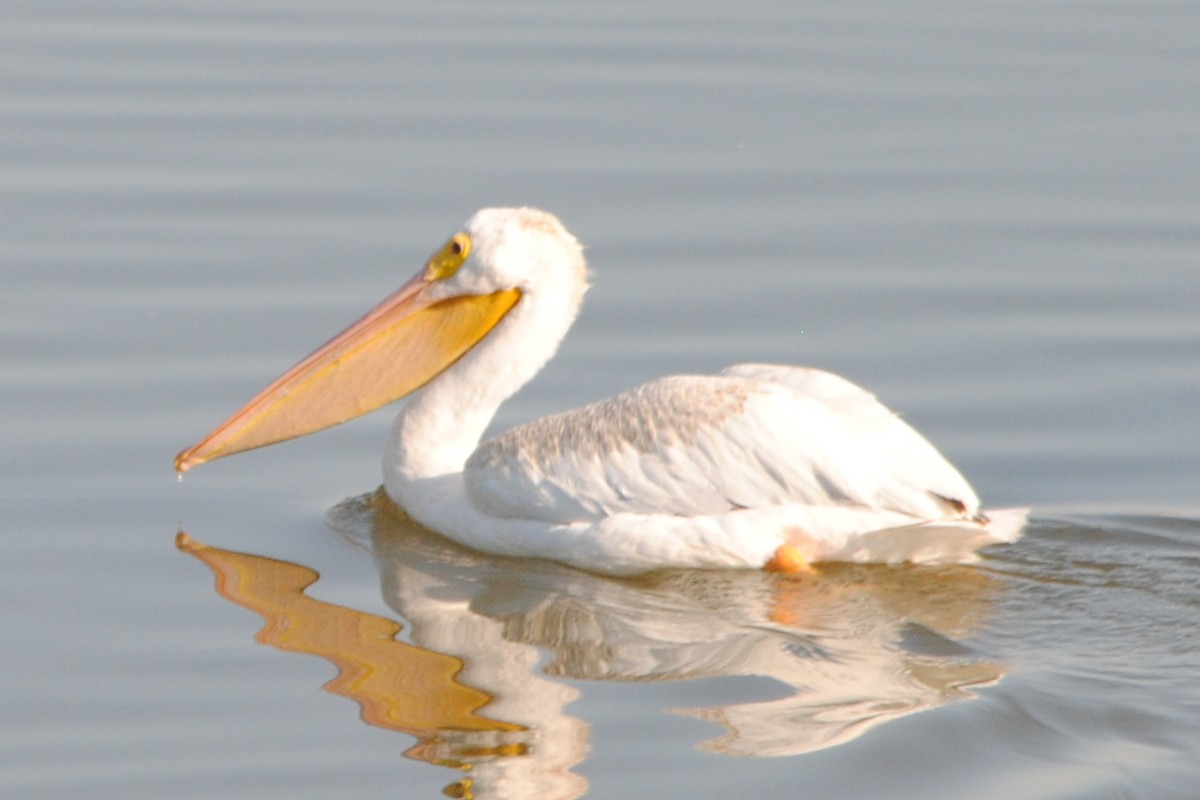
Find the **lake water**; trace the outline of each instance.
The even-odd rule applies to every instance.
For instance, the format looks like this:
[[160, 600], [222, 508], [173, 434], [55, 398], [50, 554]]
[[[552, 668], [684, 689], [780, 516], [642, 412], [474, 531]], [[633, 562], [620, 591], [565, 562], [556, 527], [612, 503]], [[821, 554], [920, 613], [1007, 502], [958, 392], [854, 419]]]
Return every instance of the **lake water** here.
[[[474, 797], [1189, 798], [1200, 795], [1200, 219], [1200, 7], [1187, 3], [659, 3], [109, 2], [10, 2], [0, 22], [0, 397], [0, 610], [0, 794], [6, 797]], [[829, 567], [803, 580], [753, 573], [669, 573], [625, 582], [463, 551], [372, 504], [388, 412], [295, 442], [204, 466], [177, 482], [170, 460], [269, 380], [407, 278], [476, 207], [526, 203], [554, 210], [587, 245], [596, 285], [560, 356], [497, 419], [498, 428], [599, 398], [658, 375], [757, 360], [820, 365], [866, 385], [928, 435], [971, 479], [988, 505], [1032, 507], [1026, 538], [970, 567]]]

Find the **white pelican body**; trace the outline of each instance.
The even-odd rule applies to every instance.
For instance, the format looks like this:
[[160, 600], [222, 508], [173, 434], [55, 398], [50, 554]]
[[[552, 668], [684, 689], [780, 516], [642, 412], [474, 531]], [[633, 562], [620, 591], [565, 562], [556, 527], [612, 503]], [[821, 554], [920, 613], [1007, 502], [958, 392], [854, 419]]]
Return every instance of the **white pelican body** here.
[[588, 280], [581, 246], [552, 214], [525, 208], [480, 210], [401, 290], [280, 378], [200, 443], [175, 459], [179, 472], [203, 461], [318, 430], [412, 394], [397, 418], [383, 463], [387, 494], [418, 522], [466, 545], [497, 554], [549, 558], [607, 574], [629, 574], [667, 567], [743, 567], [797, 570], [814, 561], [963, 561], [984, 545], [1016, 539], [1024, 514], [999, 512], [989, 521], [968, 483], [929, 443], [859, 386], [817, 369], [741, 364], [714, 376], [679, 376], [660, 379], [605, 401], [528, 424], [479, 443], [500, 404], [528, 382], [554, 353], [577, 314]]

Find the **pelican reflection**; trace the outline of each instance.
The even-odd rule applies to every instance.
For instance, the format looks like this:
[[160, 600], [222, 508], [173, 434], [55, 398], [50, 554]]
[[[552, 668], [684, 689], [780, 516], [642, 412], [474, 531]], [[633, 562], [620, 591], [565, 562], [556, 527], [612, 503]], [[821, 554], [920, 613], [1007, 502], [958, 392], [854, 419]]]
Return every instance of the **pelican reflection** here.
[[217, 574], [219, 594], [262, 615], [267, 623], [256, 637], [260, 643], [330, 659], [340, 672], [326, 687], [359, 703], [364, 722], [417, 737], [407, 756], [468, 771], [447, 792], [482, 798], [574, 798], [586, 793], [586, 781], [571, 770], [587, 757], [589, 725], [566, 710], [591, 681], [691, 681], [708, 678], [770, 678], [777, 689], [763, 698], [763, 681], [745, 681], [746, 691], [715, 705], [698, 691], [694, 707], [663, 709], [713, 722], [724, 731], [700, 746], [708, 750], [738, 756], [792, 756], [845, 743], [890, 720], [971, 696], [971, 688], [996, 681], [1003, 671], [962, 643], [987, 615], [999, 581], [971, 567], [827, 565], [804, 577], [739, 571], [667, 571], [627, 580], [598, 576], [552, 562], [498, 557], [467, 550], [409, 520], [380, 493], [343, 502], [329, 514], [338, 534], [372, 551], [379, 570], [384, 601], [408, 624], [408, 642], [397, 641], [400, 622], [308, 598], [303, 591], [318, 575], [306, 566], [204, 546], [182, 535], [179, 547], [205, 561]]

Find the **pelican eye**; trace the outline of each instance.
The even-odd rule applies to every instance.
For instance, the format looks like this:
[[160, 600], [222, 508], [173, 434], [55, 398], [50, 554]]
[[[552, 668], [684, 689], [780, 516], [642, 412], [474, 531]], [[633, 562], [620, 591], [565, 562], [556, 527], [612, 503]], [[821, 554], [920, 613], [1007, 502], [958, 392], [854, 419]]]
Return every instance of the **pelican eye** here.
[[459, 233], [454, 236], [436, 253], [431, 257], [427, 266], [427, 274], [430, 280], [440, 280], [453, 276], [470, 255], [471, 247], [471, 237], [465, 233]]

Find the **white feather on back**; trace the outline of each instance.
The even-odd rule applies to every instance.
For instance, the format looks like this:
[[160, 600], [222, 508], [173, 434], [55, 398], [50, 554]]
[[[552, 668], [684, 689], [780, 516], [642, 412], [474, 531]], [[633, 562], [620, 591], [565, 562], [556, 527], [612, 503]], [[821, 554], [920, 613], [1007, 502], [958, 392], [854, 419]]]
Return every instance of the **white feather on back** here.
[[978, 513], [978, 500], [966, 481], [930, 444], [866, 391], [835, 375], [815, 369], [749, 364], [733, 366], [716, 376], [679, 376], [661, 379], [584, 408], [523, 425], [483, 442], [465, 465], [464, 478], [471, 501], [486, 515], [564, 523], [595, 520], [621, 513], [670, 514], [686, 517], [723, 514], [737, 509], [790, 505], [891, 511], [916, 520], [966, 519]]

